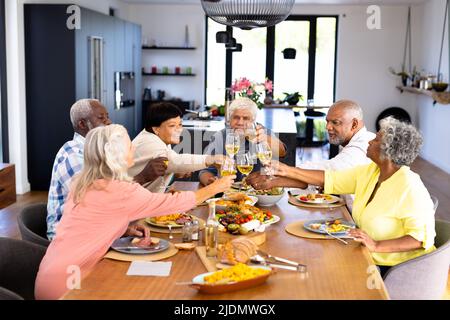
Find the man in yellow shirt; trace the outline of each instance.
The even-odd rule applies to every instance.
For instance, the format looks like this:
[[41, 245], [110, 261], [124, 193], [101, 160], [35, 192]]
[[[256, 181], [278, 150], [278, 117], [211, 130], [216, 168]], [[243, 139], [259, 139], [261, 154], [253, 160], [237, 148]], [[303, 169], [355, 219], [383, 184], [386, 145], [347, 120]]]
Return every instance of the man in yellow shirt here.
[[[321, 186], [325, 188], [325, 193], [344, 194], [355, 194], [355, 199], [352, 214], [358, 228], [349, 232], [350, 236], [363, 244], [369, 249], [376, 264], [383, 267], [389, 267], [419, 256], [434, 250], [435, 224], [433, 203], [429, 194], [419, 176], [410, 170], [409, 166], [418, 155], [422, 144], [422, 138], [419, 132], [413, 126], [389, 117], [380, 122], [381, 128], [374, 140], [370, 141], [367, 151], [367, 156], [373, 161], [371, 164], [342, 171], [330, 171], [308, 170], [290, 167], [278, 162], [272, 164], [272, 168], [278, 177], [271, 180], [265, 180], [259, 176], [249, 177], [249, 181], [255, 188], [264, 189], [276, 186], [299, 187], [305, 187], [305, 183]], [[387, 270], [383, 268], [382, 272]]]

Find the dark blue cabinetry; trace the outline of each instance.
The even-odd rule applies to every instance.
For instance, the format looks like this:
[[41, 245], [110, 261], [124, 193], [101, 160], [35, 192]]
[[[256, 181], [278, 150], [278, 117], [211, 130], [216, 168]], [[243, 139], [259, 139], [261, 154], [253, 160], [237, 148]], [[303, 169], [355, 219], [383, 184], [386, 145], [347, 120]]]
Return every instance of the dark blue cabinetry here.
[[[141, 59], [140, 55], [141, 37], [141, 26], [80, 7], [81, 24], [79, 29], [71, 30], [67, 27], [67, 19], [71, 16], [67, 12], [68, 5], [36, 4], [24, 4], [25, 36], [26, 83], [28, 175], [32, 190], [48, 190], [51, 172], [55, 155], [64, 142], [71, 139], [73, 132], [69, 114], [70, 107], [77, 99], [94, 97], [95, 92], [107, 108], [113, 122], [124, 125], [133, 139], [142, 125], [142, 110], [140, 93], [141, 83]], [[134, 72], [134, 105], [117, 109], [115, 97], [115, 72]], [[102, 80], [101, 86], [92, 86], [91, 67], [92, 58], [91, 43], [94, 39], [102, 48], [102, 73], [97, 78]]]

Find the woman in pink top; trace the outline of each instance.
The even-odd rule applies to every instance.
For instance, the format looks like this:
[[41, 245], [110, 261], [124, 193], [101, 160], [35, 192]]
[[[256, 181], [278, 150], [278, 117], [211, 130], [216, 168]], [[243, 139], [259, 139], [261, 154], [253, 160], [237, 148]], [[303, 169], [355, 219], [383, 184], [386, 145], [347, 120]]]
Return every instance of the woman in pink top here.
[[84, 153], [84, 168], [75, 181], [64, 209], [64, 214], [57, 228], [56, 236], [50, 245], [40, 265], [35, 284], [35, 299], [58, 299], [68, 290], [80, 287], [81, 281], [103, 257], [115, 239], [123, 235], [131, 221], [151, 216], [157, 216], [186, 211], [218, 193], [228, 190], [233, 182], [234, 176], [223, 178], [212, 184], [195, 192], [184, 192], [173, 194], [164, 194], [152, 193], [138, 184], [133, 183], [126, 170], [133, 164], [133, 152], [131, 142], [125, 128], [118, 124], [92, 129], [86, 137]]

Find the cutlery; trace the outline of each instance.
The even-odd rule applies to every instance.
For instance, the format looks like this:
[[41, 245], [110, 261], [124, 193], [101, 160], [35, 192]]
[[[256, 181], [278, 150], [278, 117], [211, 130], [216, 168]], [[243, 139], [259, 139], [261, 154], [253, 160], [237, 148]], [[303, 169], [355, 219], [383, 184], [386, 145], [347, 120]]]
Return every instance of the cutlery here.
[[297, 265], [286, 265], [269, 262], [263, 257], [261, 255], [257, 254], [257, 255], [250, 257], [250, 261], [253, 263], [271, 267], [276, 268], [291, 270], [293, 271], [306, 272], [308, 266], [296, 263], [295, 264]]
[[306, 265], [301, 264], [297, 262], [293, 261], [283, 258], [271, 255], [261, 250], [257, 250], [258, 254], [262, 256], [264, 256], [270, 259], [273, 259], [279, 262], [281, 262], [287, 264], [293, 265], [297, 267], [305, 267], [306, 269]]
[[303, 270], [296, 266], [290, 265], [285, 265], [268, 262], [262, 257], [258, 255], [251, 257], [250, 261], [255, 264], [257, 264], [267, 266], [274, 268], [284, 269], [294, 271], [299, 271], [303, 272], [306, 270]]
[[160, 246], [157, 246], [153, 247], [114, 247], [114, 249], [119, 250], [125, 250], [129, 251], [134, 250], [157, 250], [161, 247]]
[[327, 230], [326, 229], [325, 227], [324, 230], [330, 237], [331, 237], [340, 241], [346, 245], [348, 245], [348, 242], [338, 237], [333, 235]]

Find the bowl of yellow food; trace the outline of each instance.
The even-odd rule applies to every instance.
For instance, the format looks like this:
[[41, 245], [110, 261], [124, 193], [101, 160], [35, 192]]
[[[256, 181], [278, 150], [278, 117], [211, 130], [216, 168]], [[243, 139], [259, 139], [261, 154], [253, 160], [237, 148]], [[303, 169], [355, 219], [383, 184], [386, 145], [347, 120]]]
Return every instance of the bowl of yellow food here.
[[256, 286], [264, 283], [272, 273], [271, 267], [261, 266], [256, 267], [247, 265], [242, 263], [238, 263], [232, 267], [223, 269], [218, 271], [201, 274], [193, 278], [191, 286], [199, 290], [199, 292], [210, 294], [218, 294], [240, 290]]

